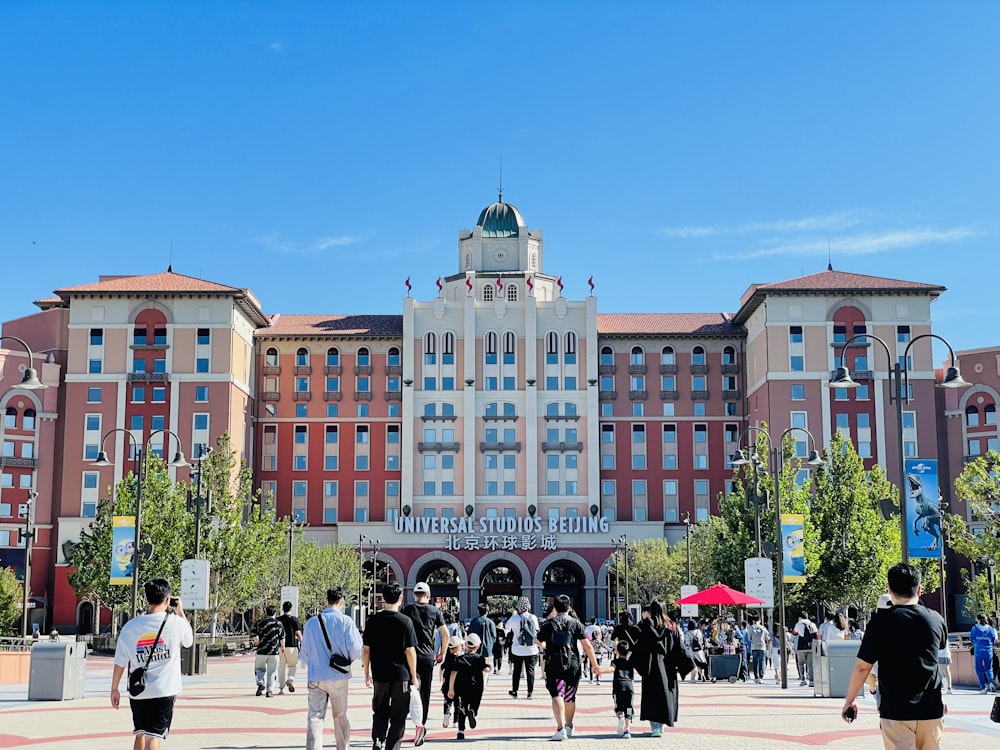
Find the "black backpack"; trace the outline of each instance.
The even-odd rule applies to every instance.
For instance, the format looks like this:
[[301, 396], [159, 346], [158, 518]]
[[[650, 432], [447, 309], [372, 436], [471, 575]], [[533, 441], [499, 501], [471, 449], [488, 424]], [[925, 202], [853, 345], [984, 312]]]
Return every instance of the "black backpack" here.
[[545, 658], [547, 670], [557, 675], [567, 675], [578, 669], [578, 661], [576, 651], [576, 646], [570, 626], [570, 619], [564, 615], [558, 615], [551, 620], [552, 626], [552, 631], [546, 646]]
[[799, 635], [796, 648], [801, 651], [812, 649], [812, 642], [816, 639], [817, 631], [814, 625], [811, 629], [807, 623], [804, 627], [804, 633]]
[[533, 616], [526, 612], [519, 615], [520, 619], [520, 625], [518, 639], [518, 644], [522, 646], [529, 647], [534, 645], [537, 638], [537, 622]]

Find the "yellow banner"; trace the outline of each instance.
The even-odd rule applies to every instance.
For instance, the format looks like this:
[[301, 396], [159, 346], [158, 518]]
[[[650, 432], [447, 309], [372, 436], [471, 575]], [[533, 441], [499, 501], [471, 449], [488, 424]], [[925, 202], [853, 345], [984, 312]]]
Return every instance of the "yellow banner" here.
[[782, 580], [786, 583], [802, 583], [806, 582], [804, 550], [804, 516], [800, 514], [781, 514], [781, 525], [783, 552], [783, 561]]
[[135, 528], [135, 516], [115, 516], [112, 520], [112, 551], [110, 565], [110, 585], [132, 585], [133, 579], [135, 552], [134, 546]]

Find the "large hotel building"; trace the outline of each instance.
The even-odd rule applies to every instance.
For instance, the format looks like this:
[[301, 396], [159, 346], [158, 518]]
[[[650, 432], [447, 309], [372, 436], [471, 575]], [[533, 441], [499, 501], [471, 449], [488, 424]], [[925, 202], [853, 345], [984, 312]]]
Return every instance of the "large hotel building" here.
[[[379, 580], [431, 581], [433, 594], [468, 614], [483, 595], [524, 594], [538, 607], [546, 597], [568, 592], [582, 617], [608, 614], [608, 561], [616, 539], [683, 538], [686, 525], [710, 516], [733, 478], [728, 463], [748, 427], [765, 423], [776, 436], [789, 427], [807, 428], [822, 447], [836, 431], [849, 436], [869, 466], [879, 462], [898, 483], [897, 434], [887, 356], [867, 340], [854, 342], [840, 363], [842, 345], [860, 332], [879, 336], [900, 356], [913, 337], [932, 331], [931, 306], [943, 286], [833, 271], [747, 288], [734, 313], [601, 313], [596, 296], [567, 297], [559, 273], [546, 271], [542, 231], [527, 226], [517, 208], [501, 201], [484, 208], [472, 229], [459, 231], [456, 257], [433, 299], [404, 298], [400, 314], [269, 314], [249, 290], [166, 271], [146, 276], [114, 276], [58, 290], [31, 315], [4, 323], [3, 334], [27, 340], [48, 390], [13, 390], [28, 360], [7, 338], [0, 353], [3, 456], [0, 492], [0, 562], [23, 571], [24, 549], [18, 539], [28, 490], [37, 489], [31, 581], [34, 622], [63, 631], [92, 630], [96, 616], [92, 602], [79, 602], [67, 582], [66, 552], [95, 514], [100, 492], [130, 470], [128, 437], [119, 431], [107, 443], [114, 467], [93, 466], [103, 435], [115, 427], [130, 431], [139, 443], [161, 427], [175, 431], [189, 456], [226, 430], [254, 468], [258, 484], [274, 498], [277, 513], [308, 524], [308, 536], [321, 543], [362, 544], [369, 561], [377, 543]], [[1000, 349], [961, 353], [973, 389], [935, 393], [936, 371], [928, 339], [911, 347], [902, 440], [906, 457], [941, 458], [945, 477], [958, 474], [966, 457], [996, 447]], [[833, 370], [844, 363], [861, 386], [848, 391], [827, 388]], [[152, 450], [173, 452], [160, 433]], [[957, 587], [949, 591], [952, 606], [961, 598]]]

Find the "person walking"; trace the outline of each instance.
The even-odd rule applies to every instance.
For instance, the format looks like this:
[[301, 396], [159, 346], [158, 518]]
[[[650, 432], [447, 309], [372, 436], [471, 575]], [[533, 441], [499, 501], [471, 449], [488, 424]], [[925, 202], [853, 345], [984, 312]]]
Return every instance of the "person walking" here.
[[477, 727], [478, 714], [485, 685], [484, 675], [490, 672], [491, 668], [485, 655], [480, 651], [481, 643], [480, 636], [471, 632], [464, 641], [465, 653], [454, 657], [449, 676], [447, 698], [452, 701], [458, 726], [457, 740], [465, 740], [466, 722], [473, 729]]
[[652, 737], [661, 737], [663, 725], [673, 726], [677, 719], [679, 707], [679, 684], [693, 668], [693, 662], [685, 651], [681, 637], [676, 626], [669, 618], [662, 603], [656, 599], [649, 603], [649, 617], [640, 623], [640, 632], [632, 663], [643, 678], [643, 686], [640, 704], [640, 719], [651, 722]]
[[[348, 750], [351, 726], [347, 716], [348, 702], [348, 687], [351, 674], [350, 663], [362, 657], [363, 646], [361, 636], [353, 620], [343, 613], [345, 601], [342, 587], [327, 589], [326, 596], [327, 608], [307, 621], [304, 632], [299, 634], [301, 643], [299, 654], [307, 669], [308, 713], [307, 736], [307, 750], [322, 750], [324, 722], [328, 703], [332, 713], [337, 750]], [[333, 656], [339, 657], [339, 663], [335, 663]]]
[[508, 694], [513, 698], [517, 699], [522, 672], [525, 676], [528, 700], [532, 700], [535, 677], [535, 663], [538, 657], [537, 635], [539, 631], [539, 623], [537, 617], [530, 612], [530, 601], [525, 597], [520, 597], [515, 604], [516, 613], [506, 621], [511, 640], [509, 659], [513, 669], [512, 688]]
[[[405, 731], [405, 723], [409, 708], [411, 690], [419, 690], [416, 650], [418, 638], [411, 618], [398, 611], [403, 588], [393, 580], [382, 587], [384, 609], [368, 618], [363, 636], [362, 660], [366, 687], [373, 687], [374, 693], [372, 703], [373, 716], [371, 734], [373, 742], [372, 750], [399, 750]], [[422, 745], [426, 733], [418, 731], [416, 745]]]
[[282, 605], [282, 615], [277, 618], [284, 628], [284, 648], [279, 659], [278, 672], [278, 693], [282, 695], [286, 686], [290, 693], [295, 693], [294, 680], [298, 662], [299, 650], [302, 639], [302, 630], [298, 618], [291, 614], [292, 602], [286, 600]]
[[970, 639], [973, 649], [973, 662], [979, 683], [980, 693], [994, 692], [993, 650], [997, 640], [996, 630], [990, 625], [988, 616], [984, 613], [980, 613], [977, 617], [977, 622], [970, 630]]
[[865, 631], [841, 710], [844, 720], [850, 723], [857, 717], [858, 707], [855, 701], [874, 664], [878, 662], [878, 680], [880, 727], [886, 750], [909, 748], [919, 750], [937, 750], [943, 730], [943, 716], [946, 710], [942, 697], [942, 683], [937, 660], [939, 650], [947, 645], [947, 627], [941, 615], [919, 604], [921, 576], [920, 569], [906, 563], [899, 563], [890, 568], [887, 575], [888, 591], [892, 604], [891, 608], [877, 611]]
[[750, 624], [747, 629], [747, 634], [749, 642], [752, 670], [754, 682], [759, 684], [763, 682], [766, 659], [770, 638], [766, 628], [760, 624], [759, 619], [755, 614], [750, 617]]
[[448, 650], [449, 634], [442, 612], [437, 607], [430, 604], [430, 586], [425, 582], [418, 582], [413, 590], [414, 601], [402, 608], [401, 613], [412, 620], [417, 638], [416, 653], [419, 690], [422, 706], [422, 720], [414, 740], [415, 745], [423, 745], [429, 708], [434, 666], [443, 662]]
[[489, 616], [490, 609], [488, 603], [482, 602], [477, 606], [478, 616], [471, 621], [468, 628], [468, 634], [473, 634], [478, 635], [481, 641], [481, 653], [489, 660], [493, 655], [493, 647], [498, 638], [496, 625]]
[[497, 628], [497, 636], [493, 644], [491, 651], [493, 659], [493, 673], [499, 673], [502, 668], [506, 637], [506, 631], [501, 623]]
[[284, 629], [280, 622], [275, 618], [276, 608], [268, 605], [265, 610], [265, 617], [260, 619], [254, 626], [255, 643], [256, 647], [255, 674], [257, 685], [256, 697], [266, 693], [266, 697], [270, 698], [273, 694], [273, 683], [279, 660], [284, 651]]
[[581, 646], [589, 661], [593, 673], [599, 669], [591, 642], [586, 635], [584, 626], [578, 619], [569, 615], [571, 602], [568, 596], [560, 595], [554, 601], [551, 616], [542, 623], [537, 633], [537, 643], [544, 648], [545, 660], [545, 684], [552, 701], [552, 709], [557, 728], [550, 740], [561, 741], [573, 736], [577, 691], [582, 675], [580, 656], [577, 646]]
[[629, 643], [623, 639], [616, 645], [616, 655], [610, 666], [599, 670], [600, 674], [613, 674], [612, 689], [613, 704], [617, 720], [617, 734], [625, 739], [631, 739], [631, 723], [633, 715], [634, 691], [634, 669], [629, 660]]
[[792, 632], [796, 637], [796, 661], [801, 687], [814, 684], [814, 680], [812, 656], [812, 644], [817, 639], [818, 628], [810, 619], [807, 611], [802, 611], [798, 620]]
[[118, 636], [115, 654], [110, 696], [111, 705], [117, 710], [120, 706], [119, 682], [128, 667], [130, 672], [138, 668], [146, 669], [146, 686], [142, 692], [129, 698], [133, 721], [134, 750], [158, 750], [162, 740], [166, 739], [171, 725], [176, 697], [182, 690], [180, 656], [182, 647], [190, 648], [193, 644], [193, 632], [185, 616], [181, 600], [170, 597], [171, 589], [168, 580], [157, 578], [144, 583], [144, 592], [148, 605], [146, 613], [133, 618], [124, 625]]

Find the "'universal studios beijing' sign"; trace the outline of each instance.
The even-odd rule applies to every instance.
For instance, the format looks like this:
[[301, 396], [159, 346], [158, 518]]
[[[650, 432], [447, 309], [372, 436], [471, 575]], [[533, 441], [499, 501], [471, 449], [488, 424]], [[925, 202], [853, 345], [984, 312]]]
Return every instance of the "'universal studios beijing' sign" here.
[[545, 532], [552, 534], [560, 533], [605, 534], [609, 532], [609, 522], [607, 518], [588, 516], [584, 517], [552, 516], [545, 519], [537, 517], [476, 517], [467, 516], [459, 518], [431, 517], [396, 517], [394, 524], [394, 531], [399, 534], [423, 533], [428, 534], [539, 534]]

